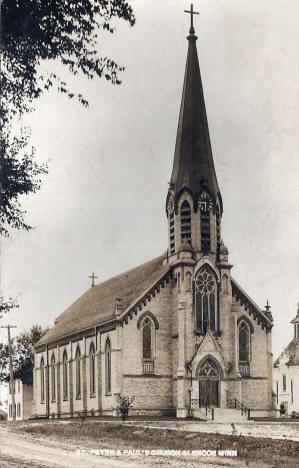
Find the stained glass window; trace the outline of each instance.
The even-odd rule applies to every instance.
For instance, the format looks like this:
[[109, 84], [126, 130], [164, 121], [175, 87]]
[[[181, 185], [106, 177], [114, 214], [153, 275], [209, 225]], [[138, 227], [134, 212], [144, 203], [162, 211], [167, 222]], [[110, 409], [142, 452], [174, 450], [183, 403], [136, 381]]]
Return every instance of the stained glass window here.
[[142, 332], [142, 349], [143, 359], [151, 359], [152, 357], [152, 329], [151, 322], [149, 318], [146, 318], [143, 323]]

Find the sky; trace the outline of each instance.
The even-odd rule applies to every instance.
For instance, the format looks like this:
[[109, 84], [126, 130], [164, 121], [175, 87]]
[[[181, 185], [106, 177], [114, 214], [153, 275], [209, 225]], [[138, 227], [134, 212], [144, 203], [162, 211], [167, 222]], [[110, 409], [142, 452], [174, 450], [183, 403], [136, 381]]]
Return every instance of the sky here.
[[[167, 225], [165, 203], [172, 167], [187, 48], [187, 39], [190, 18], [184, 11], [191, 5], [186, 1], [162, 1], [138, 0], [131, 2], [136, 16], [136, 25], [132, 28], [120, 20], [114, 20], [115, 34], [102, 33], [98, 50], [126, 67], [120, 86], [114, 86], [103, 79], [88, 80], [84, 77], [73, 77], [58, 63], [44, 63], [41, 70], [57, 71], [74, 91], [81, 92], [91, 105], [87, 108], [53, 90], [39, 100], [34, 113], [23, 118], [18, 124], [32, 127], [31, 141], [40, 162], [49, 161], [49, 174], [45, 177], [40, 192], [22, 197], [22, 206], [27, 212], [26, 220], [36, 228], [31, 232], [11, 231], [10, 239], [1, 240], [1, 289], [4, 294], [18, 297], [19, 307], [4, 318], [2, 322], [18, 325], [17, 334], [30, 328], [32, 324], [53, 325], [54, 319], [90, 287], [89, 275], [94, 271], [100, 282], [162, 254], [167, 248]], [[298, 24], [299, 2], [290, 0], [203, 0], [193, 5], [201, 14], [195, 18], [198, 50], [216, 172], [224, 204], [222, 238], [228, 248], [233, 277], [262, 309], [268, 297], [274, 318], [273, 351], [275, 358], [294, 336], [290, 320], [295, 316], [299, 299], [298, 282], [298, 223], [299, 65], [298, 54], [299, 32]]]

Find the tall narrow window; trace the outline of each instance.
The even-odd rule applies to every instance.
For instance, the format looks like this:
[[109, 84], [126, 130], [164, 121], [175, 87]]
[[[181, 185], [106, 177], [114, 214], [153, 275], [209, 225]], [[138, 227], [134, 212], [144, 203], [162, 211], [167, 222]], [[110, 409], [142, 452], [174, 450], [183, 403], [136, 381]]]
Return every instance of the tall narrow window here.
[[279, 401], [279, 383], [280, 382], [276, 381], [276, 401], [277, 405]]
[[12, 415], [12, 404], [9, 404], [9, 416], [11, 419]]
[[217, 324], [216, 313], [216, 282], [215, 278], [213, 274], [207, 267], [203, 267], [198, 274], [195, 280], [195, 292], [196, 314], [196, 329], [201, 332], [206, 333], [209, 328], [212, 331], [216, 331]]
[[248, 376], [250, 373], [250, 331], [248, 326], [246, 322], [244, 321], [243, 320], [239, 326], [239, 370], [242, 376]]
[[181, 206], [181, 242], [186, 241], [190, 243], [191, 245], [191, 211], [190, 204], [185, 200]]
[[68, 368], [67, 355], [66, 351], [64, 351], [63, 358], [63, 400], [67, 400], [68, 396]]
[[170, 253], [174, 253], [175, 251], [175, 241], [174, 224], [174, 211], [172, 211], [169, 216], [169, 220], [170, 226], [169, 224], [170, 242]]
[[111, 347], [110, 340], [111, 339], [107, 338], [105, 348], [105, 367], [106, 387], [106, 394], [111, 394]]
[[81, 398], [81, 355], [79, 346], [78, 345], [76, 352], [75, 360], [76, 364], [76, 398], [79, 399]]
[[294, 391], [293, 384], [293, 380], [290, 381], [291, 391], [291, 403], [295, 402], [294, 401]]
[[45, 377], [44, 360], [42, 356], [40, 364], [40, 376], [41, 398], [41, 402], [44, 403], [45, 399]]
[[55, 357], [53, 353], [51, 360], [51, 396], [52, 402], [55, 402], [56, 396], [56, 382], [55, 365]]
[[95, 351], [93, 343], [92, 343], [90, 347], [89, 359], [90, 363], [89, 370], [90, 368], [90, 396], [94, 396], [95, 394]]
[[142, 349], [143, 359], [152, 359], [152, 329], [151, 322], [149, 318], [146, 318], [143, 323], [142, 334]]
[[283, 374], [282, 379], [283, 377], [283, 386], [282, 384], [283, 388], [283, 389], [281, 390], [286, 391], [286, 374]]
[[205, 211], [201, 210], [201, 249], [203, 252], [210, 251], [211, 247], [210, 223], [210, 211]]
[[219, 252], [221, 239], [221, 235], [220, 218], [220, 211], [218, 206], [217, 205], [216, 212], [216, 238], [217, 248], [217, 252]]

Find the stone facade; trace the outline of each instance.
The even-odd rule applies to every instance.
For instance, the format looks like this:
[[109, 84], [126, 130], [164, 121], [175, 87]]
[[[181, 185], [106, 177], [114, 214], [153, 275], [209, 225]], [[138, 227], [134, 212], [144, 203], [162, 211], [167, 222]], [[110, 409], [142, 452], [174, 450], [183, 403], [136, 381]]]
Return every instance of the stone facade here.
[[36, 355], [34, 375], [34, 415], [52, 417], [79, 415], [83, 412], [90, 414], [115, 414], [117, 395], [135, 396], [133, 412], [140, 414], [174, 414], [182, 418], [199, 415], [200, 407], [228, 408], [240, 403], [250, 410], [252, 415], [266, 415], [272, 412], [272, 363], [271, 340], [272, 318], [269, 308], [261, 310], [231, 277], [232, 266], [228, 259], [228, 251], [221, 238], [221, 224], [223, 206], [214, 166], [201, 80], [194, 31], [190, 30], [186, 69], [172, 175], [166, 202], [169, 236], [169, 245], [165, 255], [90, 289], [57, 319], [54, 326], [35, 347]]

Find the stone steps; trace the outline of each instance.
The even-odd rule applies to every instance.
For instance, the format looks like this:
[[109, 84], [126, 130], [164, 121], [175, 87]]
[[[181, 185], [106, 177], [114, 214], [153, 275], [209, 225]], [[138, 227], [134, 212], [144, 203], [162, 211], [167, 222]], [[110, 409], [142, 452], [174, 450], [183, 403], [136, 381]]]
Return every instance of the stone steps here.
[[192, 411], [193, 417], [209, 422], [221, 423], [225, 423], [229, 424], [238, 422], [247, 423], [252, 423], [253, 421], [247, 419], [247, 413], [244, 412], [242, 416], [241, 410], [233, 408], [214, 408], [214, 420], [212, 420], [211, 411], [206, 416], [206, 412], [204, 408], [197, 408]]

